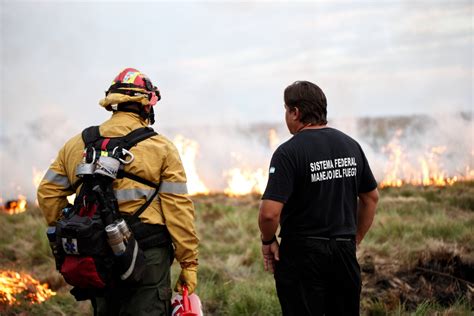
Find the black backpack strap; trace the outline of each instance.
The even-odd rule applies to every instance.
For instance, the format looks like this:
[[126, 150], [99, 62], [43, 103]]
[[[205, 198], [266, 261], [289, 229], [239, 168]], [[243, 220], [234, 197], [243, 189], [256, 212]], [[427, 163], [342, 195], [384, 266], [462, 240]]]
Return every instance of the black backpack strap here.
[[140, 142], [156, 135], [159, 135], [152, 128], [148, 127], [142, 127], [144, 128], [139, 128], [134, 130], [125, 136], [120, 139], [119, 144], [124, 148], [128, 150], [129, 149], [134, 146]]
[[135, 181], [146, 185], [152, 187], [159, 190], [160, 184], [159, 182], [158, 184], [143, 178], [127, 172], [123, 171], [122, 170], [120, 176], [123, 177], [128, 178]]
[[[152, 128], [147, 127], [143, 127], [135, 130], [120, 139], [120, 144], [124, 149], [129, 149], [138, 143], [144, 140], [153, 136], [158, 135]], [[123, 178], [125, 177], [156, 189], [153, 195], [139, 210], [141, 210], [140, 212], [136, 211], [135, 213], [137, 218], [151, 202], [158, 192], [161, 183], [155, 183], [153, 182], [133, 174], [126, 172], [122, 169], [118, 171], [118, 178]]]
[[[134, 130], [125, 136], [119, 137], [111, 137], [109, 143], [112, 148], [118, 146], [128, 150], [140, 142], [153, 136], [158, 135], [151, 127], [143, 127]], [[138, 218], [151, 203], [158, 193], [160, 187], [160, 183], [156, 183], [119, 169], [118, 179], [119, 178], [125, 177], [154, 188], [155, 190], [151, 197], [140, 207], [136, 210], [132, 216], [133, 218], [138, 220]], [[93, 146], [97, 141], [104, 138], [100, 135], [99, 126], [92, 126], [85, 129], [82, 133], [82, 138], [86, 146], [85, 147]], [[78, 180], [75, 184], [76, 188], [83, 182]]]
[[139, 208], [133, 213], [132, 218], [135, 220], [139, 220], [139, 216], [143, 213], [157, 195], [158, 193], [158, 189], [155, 189], [155, 191], [149, 199]]
[[[159, 134], [149, 127], [143, 127], [134, 130], [128, 134], [124, 136], [120, 137], [106, 137], [110, 138], [111, 142], [115, 143], [115, 146], [120, 146], [128, 150], [129, 149], [134, 146], [138, 143], [144, 140]], [[100, 134], [99, 126], [91, 126], [82, 131], [82, 138], [84, 142], [86, 147], [95, 143], [99, 140], [103, 138]]]
[[[133, 174], [127, 172], [123, 171], [119, 171], [119, 177], [124, 177], [146, 185], [156, 189], [155, 190], [151, 197], [140, 207], [133, 213], [132, 218], [134, 220], [139, 220], [139, 216], [143, 213], [157, 195], [160, 187], [160, 183], [155, 183], [153, 182]], [[120, 145], [127, 150], [134, 146], [138, 143], [153, 136], [158, 135], [152, 128], [148, 127], [145, 127], [134, 130], [120, 139]]]
[[124, 136], [118, 137], [112, 137], [108, 138], [109, 140], [107, 144], [107, 149], [111, 150], [118, 147], [124, 149], [128, 150], [140, 142], [158, 134], [151, 128], [147, 127], [142, 127], [132, 131], [128, 134]]
[[155, 190], [151, 197], [139, 208], [134, 212], [132, 216], [133, 220], [138, 220], [139, 216], [143, 213], [157, 195], [158, 194], [161, 183], [155, 183], [148, 180], [127, 172], [123, 171], [122, 173], [123, 177], [128, 178], [135, 181], [149, 186], [155, 188]]
[[85, 147], [87, 147], [92, 144], [94, 143], [101, 138], [100, 132], [99, 130], [99, 126], [91, 126], [83, 130], [82, 134], [82, 138], [85, 144]]

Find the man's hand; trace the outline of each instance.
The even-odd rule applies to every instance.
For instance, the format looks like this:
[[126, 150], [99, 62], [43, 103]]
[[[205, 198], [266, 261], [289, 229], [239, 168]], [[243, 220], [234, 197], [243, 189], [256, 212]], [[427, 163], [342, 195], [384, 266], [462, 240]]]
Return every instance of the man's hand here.
[[183, 284], [186, 284], [188, 289], [189, 294], [193, 293], [197, 285], [197, 265], [193, 265], [185, 268], [182, 268], [181, 273], [178, 279], [175, 287], [175, 291], [179, 292], [182, 296], [183, 290]]
[[[260, 207], [259, 213], [259, 217], [258, 221], [261, 234], [261, 239], [268, 241], [272, 240], [275, 236], [279, 223], [280, 215], [284, 205], [283, 203], [271, 200], [262, 200]], [[268, 245], [262, 245], [262, 252], [264, 259], [264, 266], [265, 270], [274, 273], [275, 269], [275, 262], [279, 260], [279, 245], [277, 240]]]
[[278, 241], [274, 241], [272, 244], [268, 245], [262, 245], [262, 252], [264, 261], [264, 265], [265, 271], [270, 271], [268, 272], [274, 273], [275, 269], [275, 265], [276, 261], [279, 261], [279, 246]]

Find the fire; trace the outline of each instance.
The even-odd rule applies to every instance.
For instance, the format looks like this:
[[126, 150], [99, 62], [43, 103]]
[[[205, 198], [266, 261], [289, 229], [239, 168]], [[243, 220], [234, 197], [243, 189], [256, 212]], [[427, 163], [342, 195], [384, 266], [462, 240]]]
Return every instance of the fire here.
[[21, 213], [25, 211], [26, 211], [27, 205], [26, 197], [22, 195], [19, 195], [17, 200], [15, 200], [7, 201], [3, 207], [2, 207], [5, 212], [12, 215], [15, 214]]
[[181, 135], [177, 135], [174, 139], [174, 143], [177, 148], [182, 160], [184, 168], [186, 172], [187, 181], [187, 185], [189, 194], [207, 194], [210, 192], [206, 186], [201, 180], [198, 174], [195, 161], [198, 153], [199, 147], [198, 142], [186, 138]]
[[36, 280], [28, 274], [15, 272], [10, 270], [2, 271], [0, 269], [0, 303], [3, 305], [11, 305], [20, 304], [18, 298], [20, 297], [32, 304], [41, 303], [45, 301], [52, 296], [56, 295], [56, 293], [49, 289], [47, 284], [40, 284], [40, 282]]
[[252, 193], [258, 193], [262, 194], [264, 192], [267, 181], [267, 174], [260, 167], [255, 171], [247, 170], [243, 170], [239, 168], [232, 168], [223, 174], [228, 178], [227, 182], [228, 186], [223, 192], [230, 196], [237, 196], [244, 195]]
[[385, 172], [385, 176], [383, 180], [380, 184], [381, 187], [399, 187], [405, 184], [429, 186], [444, 186], [451, 185], [458, 181], [469, 180], [474, 179], [474, 172], [467, 166], [464, 173], [459, 173], [456, 175], [449, 175], [447, 171], [443, 169], [443, 165], [440, 158], [447, 152], [447, 146], [438, 146], [432, 147], [426, 152], [420, 155], [414, 159], [410, 157], [400, 143], [399, 139], [402, 134], [400, 129], [388, 144], [382, 148], [382, 151], [389, 154], [389, 160], [386, 165]]
[[[263, 194], [267, 183], [268, 173], [262, 168], [253, 169], [249, 168], [235, 167], [223, 173], [227, 180], [227, 187], [224, 191], [224, 193], [230, 196], [239, 196], [254, 193]], [[270, 129], [268, 132], [268, 145], [272, 151], [276, 149], [281, 142], [275, 129]], [[243, 165], [242, 159], [241, 155], [234, 153], [231, 154], [238, 165]]]

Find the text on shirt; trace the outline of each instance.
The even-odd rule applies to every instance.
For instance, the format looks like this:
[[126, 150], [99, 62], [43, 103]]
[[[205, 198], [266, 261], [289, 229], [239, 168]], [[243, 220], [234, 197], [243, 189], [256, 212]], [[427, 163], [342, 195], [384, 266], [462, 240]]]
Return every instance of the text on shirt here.
[[347, 177], [352, 177], [356, 176], [357, 170], [357, 165], [355, 157], [346, 157], [342, 158], [338, 158], [327, 160], [323, 160], [309, 163], [311, 174], [311, 182], [316, 182]]

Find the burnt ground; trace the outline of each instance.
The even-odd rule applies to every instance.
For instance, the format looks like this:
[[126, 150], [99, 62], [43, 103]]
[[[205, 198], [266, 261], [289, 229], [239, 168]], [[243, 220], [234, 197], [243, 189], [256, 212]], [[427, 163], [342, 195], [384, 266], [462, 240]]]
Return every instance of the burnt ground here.
[[454, 252], [441, 250], [439, 251], [422, 254], [416, 262], [409, 267], [401, 267], [397, 264], [377, 259], [368, 254], [359, 259], [362, 272], [363, 284], [362, 297], [371, 301], [383, 303], [389, 310], [395, 309], [399, 304], [403, 304], [407, 310], [415, 310], [418, 305], [428, 301], [447, 308], [460, 299], [469, 302], [473, 307], [474, 299], [474, 261]]

